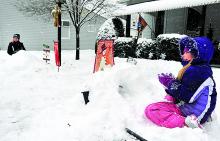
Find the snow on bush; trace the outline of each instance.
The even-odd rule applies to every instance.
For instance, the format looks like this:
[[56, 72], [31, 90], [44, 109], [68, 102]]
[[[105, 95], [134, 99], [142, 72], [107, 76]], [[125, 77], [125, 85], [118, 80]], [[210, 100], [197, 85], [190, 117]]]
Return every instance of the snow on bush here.
[[171, 34], [162, 34], [158, 35], [158, 38], [165, 39], [170, 39], [174, 38], [179, 39], [186, 37], [187, 35], [178, 34], [174, 33], [169, 33]]
[[130, 38], [120, 38], [115, 41], [115, 56], [120, 57], [134, 57], [148, 59], [154, 59], [171, 60], [180, 61], [179, 47], [178, 43], [180, 39], [186, 36], [187, 35], [173, 34], [160, 34], [156, 39], [156, 40], [142, 38], [138, 39], [137, 44], [134, 39]]
[[115, 40], [114, 47], [114, 56], [123, 58], [134, 57], [135, 57], [135, 51], [136, 45], [134, 39], [127, 37], [119, 37], [119, 38]]
[[133, 42], [133, 39], [129, 37], [118, 37], [115, 41], [115, 43], [128, 43]]
[[100, 28], [97, 35], [97, 40], [103, 39], [107, 39], [109, 40], [114, 39], [118, 36], [124, 36], [124, 33], [123, 20], [119, 18], [113, 17], [114, 18], [110, 18], [104, 22], [102, 26]]
[[[126, 58], [129, 57], [134, 57], [143, 58], [148, 55], [142, 53], [145, 52], [144, 49], [148, 48], [149, 50], [150, 46], [155, 42], [151, 39], [147, 39], [143, 38], [138, 39], [137, 44], [134, 38], [126, 37], [120, 37], [115, 40], [115, 46], [114, 48], [115, 52], [115, 56], [120, 57]], [[150, 53], [149, 51], [148, 53]]]
[[111, 19], [106, 20], [100, 28], [98, 32], [97, 38], [98, 40], [103, 39], [111, 39], [116, 36], [116, 31], [114, 29], [114, 25], [112, 21], [113, 18], [109, 18]]
[[154, 43], [154, 40], [150, 39], [143, 38], [139, 38], [137, 42], [137, 44], [144, 44], [142, 45], [146, 44], [149, 44]]
[[175, 34], [163, 34], [159, 35], [156, 39], [156, 46], [155, 44], [157, 57], [159, 59], [167, 60], [171, 60], [180, 61], [181, 59], [179, 51], [179, 40], [184, 37], [185, 37], [185, 35]]
[[138, 58], [153, 59], [154, 53], [155, 48], [152, 48], [152, 47], [155, 42], [155, 41], [151, 39], [141, 38], [139, 39], [138, 40], [136, 50], [136, 55]]

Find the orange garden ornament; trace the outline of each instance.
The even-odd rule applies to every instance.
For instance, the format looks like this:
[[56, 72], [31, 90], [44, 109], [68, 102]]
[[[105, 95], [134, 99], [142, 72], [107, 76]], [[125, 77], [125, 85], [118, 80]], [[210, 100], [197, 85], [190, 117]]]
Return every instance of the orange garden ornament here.
[[94, 74], [96, 72], [106, 70], [104, 69], [109, 68], [113, 66], [114, 64], [114, 59], [113, 48], [114, 50], [113, 45], [114, 47], [113, 42], [113, 40], [99, 40], [98, 43], [96, 58], [95, 57], [94, 72], [93, 70]]

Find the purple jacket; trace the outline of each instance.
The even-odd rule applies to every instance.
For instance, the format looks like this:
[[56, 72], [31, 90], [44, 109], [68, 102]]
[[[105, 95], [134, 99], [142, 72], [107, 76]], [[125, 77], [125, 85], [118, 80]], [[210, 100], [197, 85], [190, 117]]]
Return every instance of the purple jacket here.
[[[184, 38], [180, 41], [180, 50], [182, 55], [185, 47], [192, 48], [193, 52], [197, 55], [197, 58], [190, 64], [192, 64], [185, 72], [183, 76], [181, 81], [175, 80], [174, 80], [170, 83], [166, 92], [170, 95], [179, 100], [182, 101], [180, 105], [179, 106], [184, 116], [192, 115], [193, 114], [198, 117], [198, 120], [202, 123], [206, 122], [215, 108], [216, 102], [216, 97], [217, 95], [215, 82], [212, 75], [213, 74], [210, 65], [209, 67], [209, 63], [212, 58], [214, 50], [214, 48], [211, 41], [205, 37], [198, 37], [193, 39], [188, 37]], [[190, 46], [189, 41], [190, 40], [194, 42], [193, 46]], [[184, 65], [188, 63], [183, 61], [182, 64]]]

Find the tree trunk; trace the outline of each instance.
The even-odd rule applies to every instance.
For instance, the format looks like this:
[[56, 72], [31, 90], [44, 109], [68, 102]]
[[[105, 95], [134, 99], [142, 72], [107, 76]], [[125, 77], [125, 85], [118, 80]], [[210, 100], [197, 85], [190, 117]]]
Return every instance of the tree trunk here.
[[79, 20], [80, 22], [79, 15], [79, 10], [78, 5], [79, 7], [79, 1], [81, 0], [77, 0], [75, 1], [76, 7], [75, 11], [76, 21], [75, 27], [76, 31], [76, 60], [79, 60], [80, 58], [80, 29]]
[[79, 60], [80, 58], [80, 29], [78, 28], [76, 28], [76, 60]]

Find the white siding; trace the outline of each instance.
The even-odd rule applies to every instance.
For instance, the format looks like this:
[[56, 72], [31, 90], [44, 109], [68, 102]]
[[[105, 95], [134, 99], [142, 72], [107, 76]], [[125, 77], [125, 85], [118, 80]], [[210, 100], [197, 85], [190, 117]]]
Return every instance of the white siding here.
[[[14, 5], [15, 0], [1, 0], [0, 3], [0, 8], [1, 12], [0, 17], [0, 48], [5, 49], [7, 49], [7, 46], [11, 39], [13, 34], [17, 33], [21, 34], [21, 40], [24, 44], [27, 50], [42, 50], [42, 46], [43, 44], [47, 44], [53, 47], [53, 40], [57, 40], [57, 28], [53, 27], [53, 22], [48, 22], [41, 20], [37, 20], [36, 21], [34, 17], [25, 17], [22, 13], [18, 11]], [[87, 29], [88, 25], [85, 25], [81, 30], [81, 49], [94, 49], [95, 40], [97, 33], [97, 31], [100, 26], [104, 21], [106, 19], [99, 17], [98, 24], [97, 22], [95, 28], [95, 32], [88, 32]], [[62, 42], [62, 49], [75, 49], [75, 31], [72, 25], [71, 26], [71, 30], [70, 39], [63, 39]], [[64, 17], [65, 20], [69, 18], [68, 16]]]
[[[143, 30], [142, 35], [142, 36], [140, 37], [145, 38], [151, 39], [152, 37], [152, 33], [151, 29], [153, 30], [155, 27], [155, 16], [152, 15], [147, 13], [141, 13], [141, 15], [147, 23], [149, 25]], [[137, 31], [137, 25], [139, 14], [132, 14], [131, 17], [131, 36], [137, 36], [138, 32]], [[154, 30], [153, 32], [155, 32]]]

